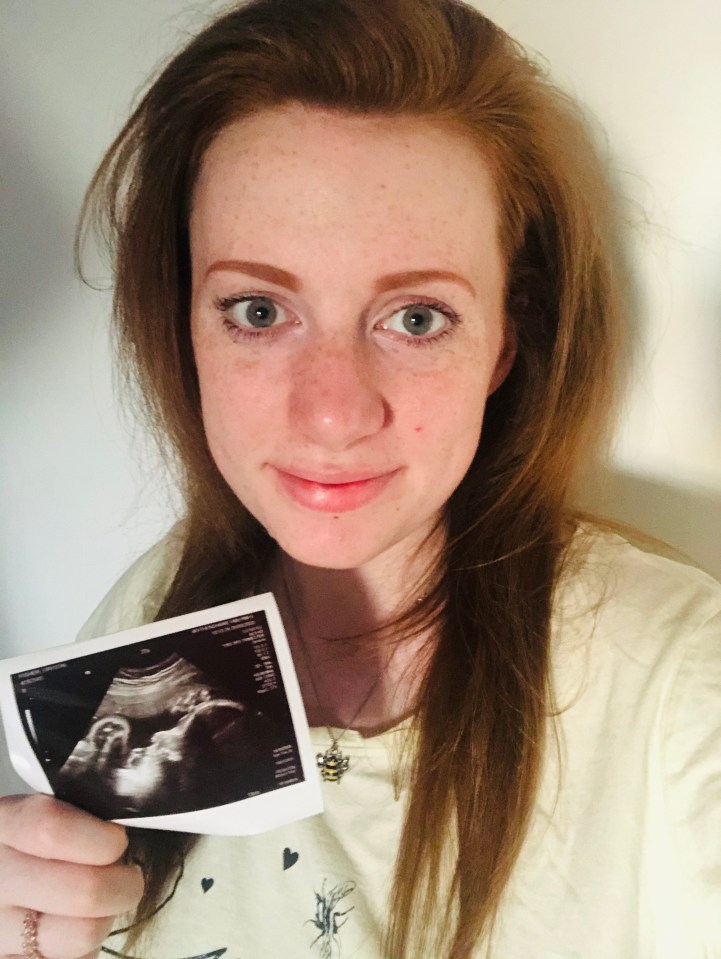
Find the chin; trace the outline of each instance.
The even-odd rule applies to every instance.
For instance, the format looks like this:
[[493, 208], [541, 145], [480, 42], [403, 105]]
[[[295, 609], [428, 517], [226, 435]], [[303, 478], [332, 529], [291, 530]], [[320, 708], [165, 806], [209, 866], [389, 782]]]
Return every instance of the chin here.
[[354, 510], [337, 513], [311, 510], [274, 498], [263, 501], [258, 497], [254, 503], [246, 502], [246, 506], [267, 531], [269, 535], [289, 557], [304, 565], [331, 570], [348, 570], [357, 569], [383, 558], [400, 565], [422, 542], [437, 518], [436, 514], [425, 515], [426, 510], [414, 512], [408, 509], [398, 508], [398, 504], [369, 504]]
[[311, 543], [307, 541], [301, 543], [289, 537], [276, 537], [276, 541], [286, 554], [294, 560], [305, 565], [318, 568], [333, 570], [350, 570], [359, 568], [371, 562], [384, 553], [392, 545], [362, 548], [359, 544], [349, 545], [327, 541], [315, 542]]
[[293, 530], [268, 528], [269, 533], [288, 556], [303, 565], [332, 570], [347, 570], [356, 569], [372, 562], [395, 548], [404, 537], [382, 536], [374, 537], [368, 535], [370, 524], [365, 522], [363, 531], [354, 528], [357, 524], [343, 523], [343, 517], [329, 516], [326, 523], [320, 524], [323, 528], [314, 530], [306, 529]]

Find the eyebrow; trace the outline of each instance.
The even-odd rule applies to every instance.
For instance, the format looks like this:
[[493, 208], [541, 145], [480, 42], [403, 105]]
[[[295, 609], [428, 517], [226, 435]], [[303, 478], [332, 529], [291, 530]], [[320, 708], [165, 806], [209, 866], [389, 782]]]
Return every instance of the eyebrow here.
[[205, 273], [206, 279], [211, 273], [222, 271], [239, 272], [282, 286], [294, 292], [299, 292], [301, 288], [300, 280], [294, 274], [269, 264], [254, 261], [236, 260], [220, 260], [212, 263]]
[[[267, 263], [242, 260], [219, 260], [211, 264], [206, 272], [206, 279], [211, 273], [223, 271], [238, 272], [282, 286], [296, 293], [301, 290], [302, 284], [299, 278], [292, 273]], [[452, 271], [432, 269], [415, 270], [396, 272], [381, 277], [376, 283], [374, 291], [378, 294], [388, 292], [398, 287], [410, 285], [421, 282], [436, 281], [454, 282], [464, 287], [475, 297], [476, 291], [466, 278]]]
[[430, 269], [399, 272], [389, 274], [379, 279], [376, 284], [376, 293], [382, 293], [387, 292], [400, 286], [412, 285], [419, 282], [438, 281], [449, 281], [462, 285], [475, 297], [475, 290], [469, 281], [463, 276], [452, 271]]

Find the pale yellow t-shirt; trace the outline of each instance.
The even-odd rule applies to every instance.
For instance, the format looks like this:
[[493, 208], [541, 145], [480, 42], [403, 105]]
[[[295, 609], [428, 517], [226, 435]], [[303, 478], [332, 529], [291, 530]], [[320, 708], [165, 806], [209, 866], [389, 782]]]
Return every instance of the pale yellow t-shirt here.
[[[555, 723], [559, 749], [551, 736], [531, 830], [513, 874], [490, 953], [492, 959], [721, 959], [721, 587], [701, 571], [638, 549], [613, 534], [587, 535], [588, 553], [581, 569], [567, 578], [559, 592], [554, 616], [553, 677], [560, 714]], [[404, 794], [393, 777], [400, 745], [409, 730], [404, 726], [370, 739], [348, 731], [340, 741], [352, 764], [341, 783], [323, 783], [325, 813], [255, 838], [203, 838], [187, 862], [175, 894], [155, 920], [152, 936], [131, 952], [141, 959], [378, 959], [382, 933], [388, 914], [391, 877], [404, 808]], [[142, 557], [117, 584], [83, 629], [81, 638], [110, 633], [152, 619], [177, 563], [177, 542], [171, 537]], [[106, 951], [125, 956], [121, 935], [107, 940]], [[327, 730], [312, 730], [318, 751], [328, 747]], [[478, 957], [488, 955], [488, 944], [479, 944]]]

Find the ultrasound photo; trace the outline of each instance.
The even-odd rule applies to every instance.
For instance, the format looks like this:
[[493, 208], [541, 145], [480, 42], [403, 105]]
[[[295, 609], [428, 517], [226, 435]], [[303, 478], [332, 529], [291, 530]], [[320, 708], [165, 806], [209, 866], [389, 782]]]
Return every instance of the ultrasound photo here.
[[104, 818], [115, 819], [168, 815], [219, 806], [266, 793], [304, 780], [293, 724], [265, 614], [263, 610], [19, 672], [12, 677], [19, 714], [28, 739], [56, 796]]

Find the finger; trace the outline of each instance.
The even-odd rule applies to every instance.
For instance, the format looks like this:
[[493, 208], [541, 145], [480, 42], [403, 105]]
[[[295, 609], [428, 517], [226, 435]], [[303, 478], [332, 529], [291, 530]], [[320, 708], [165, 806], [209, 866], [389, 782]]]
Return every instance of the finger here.
[[50, 796], [38, 794], [29, 796], [13, 796], [0, 799], [0, 842], [33, 856], [50, 859], [64, 860], [91, 865], [105, 865], [117, 861], [127, 847], [127, 837], [124, 827], [112, 822], [106, 822]]
[[139, 901], [143, 890], [142, 872], [137, 865], [116, 864], [95, 866], [37, 858], [8, 847], [0, 847], [0, 903], [60, 916], [85, 917], [97, 918], [120, 914], [134, 909]]
[[[82, 956], [95, 955], [111, 930], [113, 923], [113, 917], [94, 918], [72, 918], [43, 914], [39, 914], [37, 924], [37, 947], [44, 959], [77, 959]], [[23, 954], [23, 932], [26, 910], [9, 907], [0, 907], [0, 955]]]
[[[83, 955], [73, 955], [71, 959], [99, 959], [101, 954], [100, 949], [96, 949], [91, 952]], [[27, 957], [20, 954], [13, 954], [9, 955], [2, 955], [0, 959], [27, 959]], [[60, 957], [48, 956], [43, 956], [42, 959], [60, 959]]]
[[[81, 955], [74, 954], [70, 959], [99, 959], [101, 952], [99, 948], [92, 950], [92, 952]], [[22, 954], [9, 954], [0, 956], [0, 959], [27, 959], [27, 957]], [[42, 956], [42, 959], [61, 959], [61, 957], [49, 956]]]

